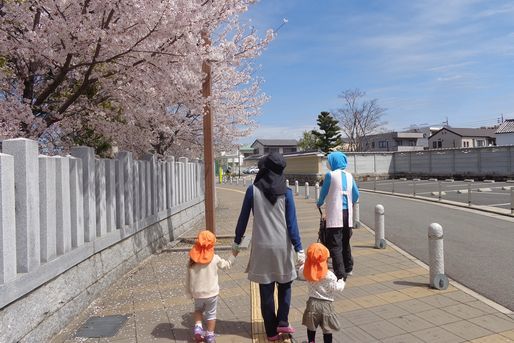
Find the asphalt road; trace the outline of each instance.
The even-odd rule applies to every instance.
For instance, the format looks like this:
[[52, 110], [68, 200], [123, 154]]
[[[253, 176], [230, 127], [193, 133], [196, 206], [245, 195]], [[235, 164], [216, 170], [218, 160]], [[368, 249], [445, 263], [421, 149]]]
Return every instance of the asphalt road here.
[[[395, 193], [407, 194], [412, 195], [415, 189], [417, 195], [438, 199], [438, 194], [432, 194], [432, 192], [438, 193], [440, 184], [441, 190], [444, 194], [441, 199], [466, 203], [468, 202], [468, 189], [471, 188], [471, 203], [474, 205], [484, 205], [506, 209], [510, 209], [512, 196], [509, 188], [514, 187], [514, 183], [500, 182], [489, 183], [485, 182], [464, 182], [462, 181], [448, 182], [443, 181], [439, 182], [424, 180], [416, 181], [415, 186], [412, 180], [403, 181], [401, 180], [394, 180], [394, 189]], [[373, 181], [359, 182], [359, 188], [371, 190], [375, 188], [380, 191], [391, 192], [393, 189], [393, 180], [380, 180], [375, 183]]]
[[443, 226], [444, 234], [445, 272], [451, 278], [484, 296], [514, 311], [514, 219], [497, 215], [447, 206], [431, 202], [407, 199], [398, 197], [367, 192], [361, 192], [360, 207], [360, 213], [361, 221], [372, 229], [374, 225], [374, 209], [377, 204], [382, 204], [385, 209], [385, 238], [419, 259], [428, 264], [428, 227], [430, 223], [436, 222]]

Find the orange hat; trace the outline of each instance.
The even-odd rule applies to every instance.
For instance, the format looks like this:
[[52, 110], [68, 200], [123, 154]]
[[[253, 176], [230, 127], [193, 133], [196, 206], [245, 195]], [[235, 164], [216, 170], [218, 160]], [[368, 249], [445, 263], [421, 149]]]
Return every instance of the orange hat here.
[[311, 281], [318, 281], [325, 277], [328, 270], [328, 266], [327, 262], [329, 255], [329, 251], [323, 244], [319, 243], [312, 243], [307, 250], [306, 261], [304, 267], [304, 276], [306, 280]]
[[196, 241], [189, 254], [191, 259], [196, 263], [205, 264], [210, 263], [214, 255], [214, 245], [216, 241], [215, 235], [209, 231], [206, 230], [199, 232]]

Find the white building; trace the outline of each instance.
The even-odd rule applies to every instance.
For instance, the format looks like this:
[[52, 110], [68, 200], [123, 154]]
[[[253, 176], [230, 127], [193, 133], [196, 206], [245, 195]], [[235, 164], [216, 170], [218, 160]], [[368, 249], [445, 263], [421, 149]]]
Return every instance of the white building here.
[[498, 128], [496, 131], [496, 143], [498, 146], [505, 145], [514, 145], [514, 119], [508, 119], [502, 123]]

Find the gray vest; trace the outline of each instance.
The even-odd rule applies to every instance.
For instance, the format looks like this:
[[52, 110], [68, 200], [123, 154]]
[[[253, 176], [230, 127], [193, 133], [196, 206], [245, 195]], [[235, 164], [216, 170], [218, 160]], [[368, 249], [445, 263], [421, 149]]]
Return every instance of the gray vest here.
[[273, 282], [286, 283], [296, 279], [297, 275], [295, 268], [295, 252], [287, 228], [285, 214], [285, 196], [279, 196], [275, 205], [271, 204], [257, 187], [253, 186], [253, 211], [254, 215], [250, 259], [247, 267], [248, 279], [259, 284], [267, 284]]

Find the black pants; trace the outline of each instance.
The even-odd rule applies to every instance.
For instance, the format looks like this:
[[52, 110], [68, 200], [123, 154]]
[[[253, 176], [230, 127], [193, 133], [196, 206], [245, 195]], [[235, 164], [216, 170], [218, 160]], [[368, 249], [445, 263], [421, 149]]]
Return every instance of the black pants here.
[[275, 313], [275, 303], [274, 298], [275, 282], [268, 284], [259, 284], [261, 307], [261, 312], [264, 322], [265, 330], [268, 337], [272, 337], [277, 335], [277, 327], [282, 326], [286, 327], [289, 326], [288, 317], [291, 301], [291, 287], [292, 281], [287, 283], [278, 283], [278, 309]]
[[343, 228], [327, 228], [325, 238], [327, 247], [330, 253], [334, 273], [338, 279], [346, 279], [346, 274], [353, 270], [353, 260], [351, 252], [350, 239], [353, 233], [353, 229], [348, 226], [348, 211], [343, 209]]

